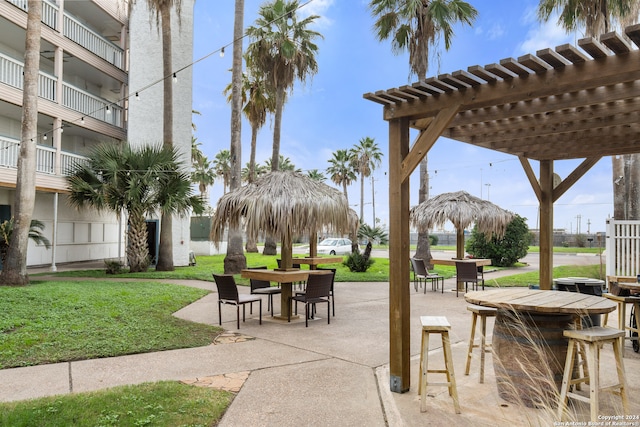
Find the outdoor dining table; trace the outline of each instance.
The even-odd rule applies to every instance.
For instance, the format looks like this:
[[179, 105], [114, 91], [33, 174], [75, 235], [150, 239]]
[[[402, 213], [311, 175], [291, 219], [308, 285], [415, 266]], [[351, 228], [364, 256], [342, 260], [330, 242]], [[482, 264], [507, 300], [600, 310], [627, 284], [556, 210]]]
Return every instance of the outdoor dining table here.
[[563, 336], [563, 331], [574, 327], [581, 316], [608, 313], [616, 309], [616, 304], [606, 298], [582, 293], [527, 289], [528, 288], [507, 288], [484, 291], [470, 292], [464, 295], [467, 302], [479, 305], [498, 308], [492, 340], [494, 369], [500, 397], [508, 401], [522, 403], [530, 407], [555, 406], [562, 381], [564, 366], [569, 341]]
[[[475, 264], [477, 268], [484, 268], [484, 267], [492, 264], [491, 259], [475, 258], [465, 258], [461, 259], [452, 258], [448, 259], [431, 259], [430, 263], [437, 265], [456, 266], [456, 262], [471, 263]], [[456, 286], [458, 291], [464, 291], [464, 287], [463, 282], [457, 281]]]
[[[242, 278], [254, 279], [280, 283], [282, 291], [281, 294], [281, 311], [280, 316], [273, 316], [281, 320], [287, 320], [289, 317], [290, 308], [289, 304], [289, 297], [292, 296], [292, 282], [306, 281], [310, 274], [330, 274], [330, 272], [323, 270], [278, 269], [274, 270], [260, 269], [244, 269], [240, 272]], [[298, 316], [291, 316], [292, 319]]]

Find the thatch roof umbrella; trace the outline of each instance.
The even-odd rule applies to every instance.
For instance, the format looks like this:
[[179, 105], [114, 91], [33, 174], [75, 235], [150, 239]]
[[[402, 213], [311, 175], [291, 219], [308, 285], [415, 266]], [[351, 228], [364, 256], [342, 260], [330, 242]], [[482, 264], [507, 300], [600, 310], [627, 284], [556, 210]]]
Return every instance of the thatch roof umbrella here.
[[221, 241], [226, 226], [239, 227], [243, 225], [247, 235], [257, 239], [260, 233], [267, 233], [281, 239], [282, 244], [281, 249], [282, 269], [292, 268], [292, 236], [298, 234], [314, 235], [319, 230], [326, 229], [345, 234], [353, 226], [346, 197], [339, 191], [325, 184], [295, 172], [276, 171], [265, 174], [252, 183], [228, 193], [219, 199], [212, 223], [211, 239], [216, 242]]
[[454, 224], [457, 234], [457, 245], [456, 258], [464, 259], [464, 229], [473, 223], [475, 223], [479, 231], [487, 234], [494, 233], [499, 236], [503, 236], [507, 226], [513, 218], [513, 214], [488, 201], [473, 196], [463, 191], [444, 193], [427, 200], [411, 209], [410, 214], [410, 221], [419, 231], [424, 232], [431, 228], [443, 225], [447, 220]]

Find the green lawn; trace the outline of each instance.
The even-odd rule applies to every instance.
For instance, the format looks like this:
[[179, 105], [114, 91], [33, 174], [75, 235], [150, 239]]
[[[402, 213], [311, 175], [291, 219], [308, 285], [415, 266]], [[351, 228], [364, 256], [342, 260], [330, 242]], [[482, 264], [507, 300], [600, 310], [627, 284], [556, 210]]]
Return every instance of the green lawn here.
[[74, 282], [34, 282], [26, 287], [0, 287], [0, 368], [6, 368], [121, 355], [207, 345], [221, 332], [220, 328], [178, 319], [172, 313], [204, 296], [208, 291], [195, 288], [161, 283], [145, 282], [114, 282], [93, 280]]
[[22, 427], [45, 426], [49, 427], [120, 426], [215, 426], [234, 397], [232, 393], [173, 382], [159, 382], [130, 386], [124, 386], [95, 392], [64, 395], [9, 403], [0, 403], [0, 426]]

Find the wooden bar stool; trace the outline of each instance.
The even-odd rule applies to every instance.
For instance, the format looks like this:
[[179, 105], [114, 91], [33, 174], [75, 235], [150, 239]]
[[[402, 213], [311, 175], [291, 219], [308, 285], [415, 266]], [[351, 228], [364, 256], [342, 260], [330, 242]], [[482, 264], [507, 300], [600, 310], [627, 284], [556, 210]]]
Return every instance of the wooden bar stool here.
[[[461, 414], [455, 380], [454, 369], [449, 334], [451, 327], [446, 317], [442, 316], [420, 316], [422, 327], [422, 341], [420, 363], [420, 379], [418, 392], [421, 399], [420, 407], [422, 412], [426, 412], [426, 395], [428, 386], [444, 386], [448, 387], [449, 394], [453, 399], [456, 414]], [[440, 334], [442, 341], [445, 366], [445, 369], [428, 369], [429, 337], [433, 333]], [[434, 383], [436, 382], [429, 383], [427, 378], [429, 373], [435, 373], [446, 374], [447, 382]]]
[[[467, 310], [472, 311], [472, 319], [471, 332], [466, 363], [465, 375], [469, 375], [471, 362], [472, 354], [474, 348], [480, 348], [480, 374], [479, 383], [484, 383], [485, 353], [491, 353], [491, 343], [487, 344], [486, 341], [486, 321], [487, 317], [495, 317], [498, 309], [471, 304], [467, 306]], [[481, 322], [481, 344], [474, 344], [477, 319], [479, 315]]]
[[[640, 336], [640, 297], [636, 296], [619, 296], [607, 293], [603, 296], [617, 303], [618, 319], [618, 328], [624, 332], [628, 331], [632, 333], [634, 332], [638, 333], [638, 337], [632, 337], [630, 333], [629, 337], [625, 337], [621, 340], [622, 352], [623, 357], [625, 352], [624, 343], [624, 339], [634, 340], [638, 340]], [[626, 304], [633, 304], [636, 321], [636, 328], [632, 328], [631, 325], [626, 322]], [[605, 316], [603, 325], [606, 326], [608, 319], [608, 312]]]
[[[564, 330], [563, 335], [569, 339], [568, 349], [558, 407], [558, 417], [560, 421], [567, 408], [567, 400], [571, 398], [589, 403], [591, 422], [598, 422], [599, 402], [599, 391], [610, 391], [621, 396], [624, 414], [628, 414], [628, 402], [624, 369], [621, 349], [625, 331], [612, 328], [600, 327], [593, 327], [579, 330]], [[606, 344], [611, 344], [613, 348], [618, 378], [618, 383], [612, 386], [600, 387], [599, 382], [599, 356], [600, 348]], [[588, 374], [579, 378], [573, 378], [576, 349], [580, 345], [585, 345], [586, 353]], [[589, 382], [589, 397], [569, 391], [570, 385]]]

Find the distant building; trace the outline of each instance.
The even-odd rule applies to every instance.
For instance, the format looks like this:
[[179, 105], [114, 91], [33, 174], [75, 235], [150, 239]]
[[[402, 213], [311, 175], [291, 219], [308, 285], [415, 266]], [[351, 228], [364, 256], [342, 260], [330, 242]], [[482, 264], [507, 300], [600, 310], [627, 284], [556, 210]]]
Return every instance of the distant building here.
[[[120, 224], [114, 214], [83, 210], [79, 212], [69, 206], [66, 200], [67, 188], [65, 173], [73, 162], [82, 161], [91, 148], [102, 142], [129, 140], [134, 143], [160, 142], [162, 138], [162, 83], [140, 90], [162, 77], [161, 54], [161, 36], [147, 10], [134, 11], [130, 26], [126, 3], [119, 0], [43, 0], [38, 117], [36, 204], [33, 217], [45, 223], [45, 235], [55, 244], [53, 251], [29, 242], [28, 265], [41, 265], [124, 256], [124, 223]], [[0, 4], [0, 221], [11, 218], [14, 207], [17, 163], [21, 130], [22, 76], [27, 16], [27, 0], [2, 0]], [[191, 135], [191, 68], [179, 74], [181, 78], [174, 88], [174, 143], [189, 159]], [[183, 1], [181, 25], [174, 24], [174, 63], [180, 67], [192, 63], [193, 0]], [[174, 265], [188, 265], [189, 224], [187, 219], [174, 221]], [[155, 254], [159, 232], [151, 218], [150, 251]], [[139, 102], [133, 100], [138, 89], [141, 97]], [[136, 7], [146, 7], [146, 2], [138, 1]]]

